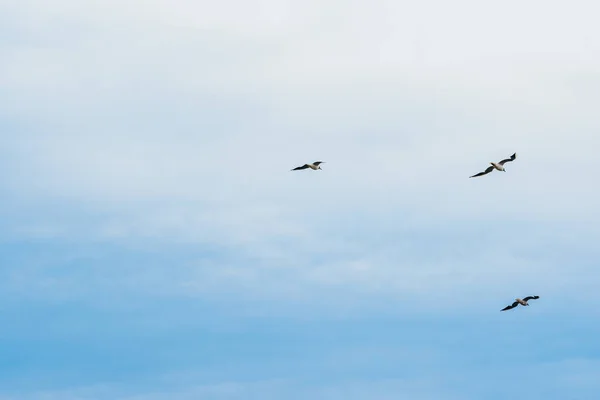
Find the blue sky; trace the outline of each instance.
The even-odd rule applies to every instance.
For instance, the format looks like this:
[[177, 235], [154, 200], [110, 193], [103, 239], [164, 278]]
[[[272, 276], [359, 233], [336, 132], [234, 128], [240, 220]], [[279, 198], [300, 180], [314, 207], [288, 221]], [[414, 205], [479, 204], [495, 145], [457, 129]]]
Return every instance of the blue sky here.
[[[599, 6], [591, 1], [553, 2], [535, 0], [492, 4], [463, 0], [450, 2], [264, 1], [109, 0], [94, 2], [24, 0], [0, 3], [0, 308], [0, 400], [179, 400], [306, 399], [343, 400], [432, 399], [595, 399], [600, 390], [599, 195], [596, 175], [600, 81]], [[506, 169], [476, 180], [467, 177], [516, 151], [520, 157]], [[517, 296], [541, 295], [530, 307], [498, 312]], [[326, 161], [322, 171], [289, 172], [292, 167], [320, 159]]]

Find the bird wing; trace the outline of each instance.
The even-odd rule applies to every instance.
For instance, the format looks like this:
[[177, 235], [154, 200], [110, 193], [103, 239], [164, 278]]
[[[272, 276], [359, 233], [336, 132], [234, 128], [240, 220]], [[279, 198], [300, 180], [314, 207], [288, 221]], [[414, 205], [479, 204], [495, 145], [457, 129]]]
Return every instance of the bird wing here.
[[493, 166], [489, 166], [484, 172], [481, 172], [475, 175], [468, 177], [471, 178], [480, 176], [485, 175], [491, 172], [494, 168]]
[[520, 303], [516, 302], [515, 302], [511, 305], [507, 306], [503, 309], [500, 311], [505, 311], [511, 309], [515, 307]]
[[503, 160], [498, 163], [499, 165], [503, 165], [508, 162], [514, 161], [516, 158], [517, 154], [515, 152], [510, 158], [506, 159]]
[[298, 170], [302, 170], [310, 167], [309, 166], [308, 164], [303, 164], [305, 165], [297, 167], [291, 170], [293, 171]]
[[321, 161], [315, 161], [314, 163], [313, 161], [313, 165], [317, 166], [322, 163], [325, 163]]
[[528, 300], [535, 299], [539, 299], [539, 296], [528, 296], [524, 298], [523, 301], [527, 302]]

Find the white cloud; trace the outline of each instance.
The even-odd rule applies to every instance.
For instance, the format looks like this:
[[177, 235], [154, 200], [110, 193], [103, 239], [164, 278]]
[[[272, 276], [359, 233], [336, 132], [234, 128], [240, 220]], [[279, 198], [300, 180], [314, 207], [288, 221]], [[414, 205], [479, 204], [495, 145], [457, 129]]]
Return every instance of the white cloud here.
[[[24, 203], [23, 213], [49, 201], [100, 216], [86, 226], [67, 218], [47, 222], [47, 215], [20, 229], [34, 234], [79, 233], [116, 239], [156, 237], [230, 245], [257, 259], [264, 269], [226, 266], [213, 276], [216, 282], [255, 281], [257, 288], [277, 264], [294, 265], [279, 290], [293, 292], [293, 284], [307, 281], [328, 286], [343, 284], [392, 291], [441, 289], [449, 277], [465, 286], [509, 281], [501, 268], [509, 261], [509, 275], [524, 261], [515, 260], [519, 243], [532, 243], [517, 231], [511, 244], [486, 242], [484, 247], [460, 256], [427, 262], [418, 260], [419, 251], [402, 254], [375, 246], [379, 236], [399, 233], [390, 226], [402, 227], [404, 242], [419, 225], [435, 232], [443, 226], [468, 226], [471, 232], [496, 221], [577, 226], [576, 233], [597, 237], [599, 191], [595, 182], [598, 92], [600, 65], [596, 3], [587, 0], [569, 3], [532, 1], [484, 5], [473, 1], [404, 3], [390, 2], [253, 2], [159, 1], [45, 2], [33, 0], [0, 4], [4, 28], [0, 81], [3, 118], [16, 128], [4, 134], [2, 178], [11, 197]], [[471, 181], [466, 177], [516, 150], [520, 158], [506, 172]], [[291, 173], [288, 169], [315, 158], [327, 161], [322, 172]], [[472, 262], [484, 262], [495, 256], [498, 270], [472, 271]], [[315, 254], [336, 253], [339, 258], [313, 263]], [[186, 280], [188, 289], [207, 279], [200, 270], [198, 279]], [[370, 230], [372, 234], [348, 238], [347, 231]], [[461, 258], [470, 260], [457, 269]]]

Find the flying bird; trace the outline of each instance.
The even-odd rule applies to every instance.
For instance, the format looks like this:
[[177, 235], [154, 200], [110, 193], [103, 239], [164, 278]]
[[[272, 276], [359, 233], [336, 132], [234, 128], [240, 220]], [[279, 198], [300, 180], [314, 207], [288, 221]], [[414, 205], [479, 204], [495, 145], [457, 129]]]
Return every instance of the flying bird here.
[[503, 160], [497, 163], [493, 162], [490, 162], [491, 166], [489, 167], [484, 171], [469, 177], [470, 178], [477, 177], [488, 174], [489, 173], [496, 169], [500, 171], [506, 172], [504, 166], [505, 163], [513, 161], [516, 159], [517, 155], [515, 152], [511, 157]]
[[305, 164], [302, 166], [296, 167], [290, 171], [301, 170], [309, 168], [313, 170], [321, 170], [320, 164], [325, 163], [321, 161], [316, 161], [311, 164]]
[[539, 299], [539, 296], [529, 296], [522, 299], [518, 298], [514, 300], [516, 301], [512, 303], [512, 305], [507, 306], [503, 309], [500, 311], [504, 311], [509, 310], [516, 307], [520, 304], [523, 306], [529, 306], [528, 301], [532, 299]]

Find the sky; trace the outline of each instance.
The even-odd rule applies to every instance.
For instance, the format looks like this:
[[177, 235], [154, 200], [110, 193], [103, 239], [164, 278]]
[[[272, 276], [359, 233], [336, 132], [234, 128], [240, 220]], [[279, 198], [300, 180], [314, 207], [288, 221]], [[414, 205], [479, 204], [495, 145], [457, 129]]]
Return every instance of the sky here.
[[[596, 177], [600, 98], [600, 6], [594, 1], [510, 0], [494, 4], [468, 0], [383, 1], [193, 0], [0, 1], [0, 369], [0, 400], [313, 400], [459, 400], [525, 398], [532, 400], [592, 400], [600, 390], [600, 248], [600, 188]], [[518, 157], [501, 171], [476, 179], [467, 178], [517, 151]], [[540, 295], [530, 307], [498, 312], [517, 297]], [[325, 161], [320, 171], [290, 171], [293, 167], [317, 160]]]

